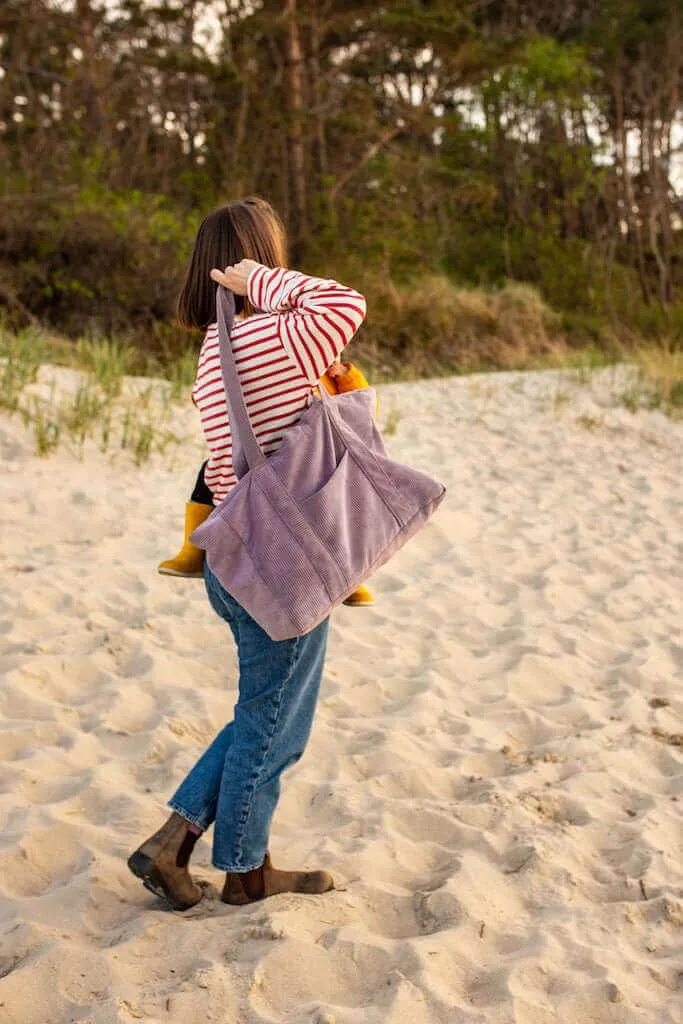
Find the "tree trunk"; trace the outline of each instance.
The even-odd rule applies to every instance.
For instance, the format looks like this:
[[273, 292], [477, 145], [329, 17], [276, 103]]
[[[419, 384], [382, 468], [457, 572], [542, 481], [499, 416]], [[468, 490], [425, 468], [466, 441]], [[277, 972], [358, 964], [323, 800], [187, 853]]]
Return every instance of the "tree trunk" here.
[[325, 120], [322, 110], [322, 95], [319, 52], [320, 46], [320, 30], [318, 17], [317, 0], [313, 0], [311, 15], [311, 79], [316, 135], [316, 155], [320, 177], [325, 177], [328, 171]]
[[641, 223], [636, 208], [634, 191], [628, 164], [627, 138], [625, 124], [622, 75], [618, 72], [613, 78], [612, 82], [616, 116], [617, 158], [620, 163], [625, 218], [629, 233], [634, 243], [636, 252], [636, 264], [643, 300], [649, 305], [650, 297], [645, 267]]
[[307, 196], [305, 172], [305, 150], [303, 124], [302, 57], [297, 12], [296, 0], [285, 0], [285, 16], [286, 22], [285, 51], [287, 103], [289, 116], [288, 137], [289, 163], [290, 167], [293, 205], [292, 230], [291, 235], [292, 249], [295, 259], [300, 258], [308, 233], [307, 210]]
[[[185, 99], [186, 107], [185, 126], [187, 134], [187, 144], [191, 165], [194, 166], [195, 154], [196, 119], [194, 109], [194, 76], [186, 71], [185, 80]], [[182, 42], [184, 54], [192, 56], [194, 45], [194, 34], [196, 17], [195, 0], [185, 4], [184, 19], [182, 27]]]
[[80, 39], [83, 51], [82, 66], [82, 74], [84, 100], [90, 124], [93, 130], [93, 136], [98, 142], [103, 124], [103, 118], [95, 68], [96, 50], [94, 31], [93, 16], [90, 0], [76, 0], [76, 12], [80, 28]]

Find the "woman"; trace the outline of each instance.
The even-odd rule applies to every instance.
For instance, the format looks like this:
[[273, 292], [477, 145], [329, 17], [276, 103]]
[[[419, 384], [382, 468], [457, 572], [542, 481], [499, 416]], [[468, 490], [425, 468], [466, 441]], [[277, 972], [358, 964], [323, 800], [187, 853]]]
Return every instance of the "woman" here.
[[[204, 893], [189, 874], [189, 861], [198, 836], [214, 823], [212, 863], [227, 873], [221, 899], [230, 904], [246, 904], [280, 892], [323, 893], [335, 885], [326, 871], [282, 871], [273, 867], [268, 852], [269, 827], [279, 798], [281, 773], [301, 757], [309, 737], [323, 671], [329, 618], [304, 636], [275, 643], [221, 585], [205, 565], [205, 581], [210, 604], [227, 623], [237, 644], [239, 671], [238, 697], [233, 720], [221, 731], [169, 800], [173, 812], [167, 822], [129, 858], [128, 865], [150, 890], [166, 898], [175, 909], [184, 910], [196, 904]], [[185, 325], [208, 329], [200, 354], [194, 393], [210, 455], [204, 479], [219, 502], [236, 482], [227, 402], [220, 375], [216, 320], [216, 285], [232, 289], [241, 319], [234, 323], [231, 342], [252, 426], [263, 450], [270, 455], [280, 446], [285, 431], [296, 422], [307, 405], [310, 393], [354, 335], [366, 314], [362, 295], [333, 281], [313, 278], [285, 268], [285, 232], [274, 210], [261, 199], [249, 198], [216, 210], [201, 224], [179, 302], [179, 317]]]

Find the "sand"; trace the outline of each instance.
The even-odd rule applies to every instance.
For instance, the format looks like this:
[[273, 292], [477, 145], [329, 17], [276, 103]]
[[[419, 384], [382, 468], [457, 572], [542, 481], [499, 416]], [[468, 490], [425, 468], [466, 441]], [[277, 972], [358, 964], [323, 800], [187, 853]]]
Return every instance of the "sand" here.
[[[169, 912], [126, 870], [126, 856], [166, 815], [164, 800], [231, 712], [237, 680], [229, 630], [209, 609], [201, 583], [159, 577], [155, 564], [177, 550], [184, 504], [203, 451], [194, 411], [178, 406], [175, 429], [188, 440], [140, 468], [88, 446], [83, 458], [64, 450], [39, 460], [19, 418], [0, 418], [2, 510], [0, 628], [0, 1017], [4, 1024], [196, 1024], [416, 1024], [683, 1021], [683, 751], [681, 747], [681, 480], [683, 427], [657, 411], [631, 413], [614, 399], [622, 370], [582, 379], [568, 373], [510, 373], [381, 387], [382, 414], [393, 456], [442, 478], [450, 492], [434, 520], [371, 581], [376, 607], [335, 611], [319, 710], [306, 756], [286, 777], [272, 837], [273, 860], [283, 866], [325, 866], [337, 876], [338, 890], [319, 898], [285, 895], [248, 908], [229, 908], [210, 896], [186, 915]], [[194, 860], [197, 876], [221, 887], [204, 840]]]

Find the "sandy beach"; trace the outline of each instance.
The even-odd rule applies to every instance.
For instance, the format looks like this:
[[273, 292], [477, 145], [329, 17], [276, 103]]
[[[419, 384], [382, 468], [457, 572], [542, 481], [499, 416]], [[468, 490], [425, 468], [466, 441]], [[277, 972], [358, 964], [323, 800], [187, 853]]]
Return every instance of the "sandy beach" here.
[[[284, 867], [324, 867], [334, 872], [339, 889], [322, 897], [280, 896], [245, 909], [228, 907], [210, 895], [186, 915], [169, 912], [127, 871], [126, 856], [165, 818], [165, 798], [232, 711], [236, 682], [235, 654], [227, 628], [210, 610], [201, 583], [158, 576], [155, 565], [175, 552], [181, 539], [183, 507], [204, 451], [197, 416], [188, 403], [178, 406], [174, 430], [188, 440], [141, 466], [87, 447], [83, 458], [64, 449], [40, 460], [19, 417], [0, 417], [2, 511], [0, 635], [0, 1018], [6, 1024], [459, 1024], [673, 1024], [683, 1021], [683, 694], [681, 689], [683, 424], [654, 411], [630, 412], [614, 398], [623, 370], [604, 370], [584, 380], [569, 372], [507, 373], [383, 386], [380, 417], [392, 455], [443, 480], [450, 493], [433, 521], [371, 581], [376, 607], [335, 611], [319, 710], [307, 754], [287, 775], [272, 838], [273, 862]], [[194, 861], [196, 875], [219, 889], [222, 881], [202, 840]]]

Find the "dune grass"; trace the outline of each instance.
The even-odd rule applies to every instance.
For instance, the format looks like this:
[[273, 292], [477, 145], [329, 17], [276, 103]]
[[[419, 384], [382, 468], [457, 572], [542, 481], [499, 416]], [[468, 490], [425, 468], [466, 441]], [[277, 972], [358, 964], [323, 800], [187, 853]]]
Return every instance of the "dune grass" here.
[[632, 354], [632, 361], [638, 369], [638, 378], [634, 391], [626, 394], [623, 399], [625, 405], [632, 407], [634, 411], [640, 408], [659, 408], [671, 415], [683, 415], [683, 350], [666, 347], [637, 347]]
[[75, 348], [75, 365], [89, 373], [107, 396], [116, 397], [120, 394], [124, 376], [132, 372], [135, 362], [136, 353], [133, 347], [115, 339], [93, 338], [89, 339], [79, 339]]
[[[132, 347], [116, 340], [86, 337], [73, 344], [32, 328], [15, 333], [0, 328], [0, 409], [20, 415], [25, 425], [33, 434], [36, 453], [44, 456], [63, 444], [82, 456], [87, 442], [94, 442], [102, 452], [124, 451], [140, 466], [155, 452], [161, 452], [180, 440], [173, 431], [173, 402], [186, 397], [194, 378], [195, 354], [188, 352], [167, 367], [167, 382], [151, 381], [147, 388], [136, 387], [133, 394], [124, 395], [124, 381], [136, 364], [136, 353]], [[82, 377], [72, 391], [39, 385], [39, 369], [44, 364], [63, 366], [80, 371]]]
[[32, 327], [18, 334], [3, 332], [0, 337], [0, 407], [12, 412], [18, 409], [21, 396], [26, 386], [35, 381], [40, 366], [47, 358], [47, 348], [44, 335]]
[[[613, 338], [580, 346], [564, 332], [560, 318], [543, 302], [534, 288], [512, 282], [497, 291], [457, 288], [444, 276], [433, 275], [400, 287], [390, 284], [369, 294], [370, 317], [348, 355], [365, 369], [374, 384], [436, 376], [504, 370], [571, 369], [587, 384], [594, 369], [624, 361], [638, 368], [633, 382], [615, 398], [629, 410], [658, 409], [671, 416], [683, 416], [683, 352], [670, 344], [649, 344], [641, 339], [627, 346]], [[87, 441], [94, 441], [101, 451], [124, 450], [139, 464], [178, 441], [172, 429], [172, 404], [187, 399], [195, 374], [197, 351], [192, 346], [164, 365], [147, 359], [126, 340], [89, 337], [74, 343], [32, 327], [16, 333], [0, 326], [0, 409], [19, 414], [34, 435], [36, 453], [46, 455], [64, 442], [82, 455]], [[80, 370], [84, 377], [71, 395], [35, 388], [41, 365], [48, 363]], [[136, 374], [155, 379], [145, 391], [137, 387], [134, 401], [123, 395], [125, 378]], [[382, 324], [383, 338], [378, 337], [372, 318]], [[390, 416], [387, 432], [394, 433], [397, 423]]]

